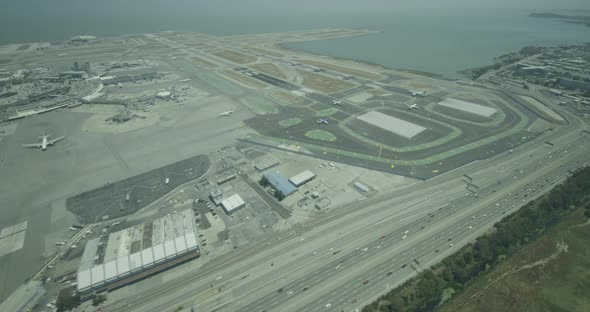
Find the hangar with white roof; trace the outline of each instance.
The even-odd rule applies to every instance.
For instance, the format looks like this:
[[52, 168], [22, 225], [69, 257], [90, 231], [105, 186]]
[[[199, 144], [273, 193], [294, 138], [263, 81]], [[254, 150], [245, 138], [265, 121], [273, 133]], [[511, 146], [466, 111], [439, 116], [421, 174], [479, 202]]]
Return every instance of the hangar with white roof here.
[[192, 210], [188, 209], [184, 211], [170, 214], [143, 224], [136, 225], [110, 234], [106, 233], [97, 238], [88, 241], [77, 273], [77, 289], [79, 293], [86, 297], [100, 291], [116, 289], [179, 264], [195, 258], [199, 256], [199, 248], [197, 238], [197, 229]]

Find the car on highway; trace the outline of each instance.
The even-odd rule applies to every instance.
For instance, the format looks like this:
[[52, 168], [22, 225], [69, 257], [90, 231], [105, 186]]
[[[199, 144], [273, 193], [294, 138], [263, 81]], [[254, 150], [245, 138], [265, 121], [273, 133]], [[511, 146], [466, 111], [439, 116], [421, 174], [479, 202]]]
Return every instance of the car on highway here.
[[407, 237], [407, 235], [404, 235], [402, 238], [404, 241]]
[[369, 280], [364, 280], [363, 283], [363, 285], [367, 285], [369, 282]]
[[474, 226], [469, 226], [468, 229], [472, 229], [473, 227]]
[[404, 264], [400, 267], [403, 268], [407, 267], [407, 264]]

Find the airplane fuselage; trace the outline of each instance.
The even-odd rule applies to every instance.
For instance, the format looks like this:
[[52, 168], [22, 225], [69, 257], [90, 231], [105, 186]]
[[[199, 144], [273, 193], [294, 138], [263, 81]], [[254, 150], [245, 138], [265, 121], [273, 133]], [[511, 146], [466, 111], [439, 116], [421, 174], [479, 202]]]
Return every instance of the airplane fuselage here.
[[41, 148], [44, 152], [47, 148], [48, 143], [47, 136], [44, 135], [42, 138], [42, 141]]
[[29, 144], [23, 144], [24, 149], [25, 148], [35, 148], [40, 149], [43, 151], [47, 150], [47, 148], [51, 145], [53, 145], [64, 138], [63, 136], [54, 139], [50, 139], [51, 135], [43, 135], [38, 138], [42, 141], [37, 143]]

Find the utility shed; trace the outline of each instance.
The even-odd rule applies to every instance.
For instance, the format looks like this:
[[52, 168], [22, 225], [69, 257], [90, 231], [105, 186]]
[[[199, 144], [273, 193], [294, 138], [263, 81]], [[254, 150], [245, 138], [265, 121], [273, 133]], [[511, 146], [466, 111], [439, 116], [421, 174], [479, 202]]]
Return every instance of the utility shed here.
[[299, 187], [312, 180], [315, 179], [316, 175], [312, 172], [308, 170], [306, 170], [290, 178], [289, 180], [294, 186]]
[[274, 172], [268, 172], [264, 174], [264, 178], [271, 186], [274, 189], [284, 197], [288, 196], [295, 192], [298, 189], [285, 178], [279, 174]]
[[243, 200], [238, 194], [235, 194], [221, 201], [221, 204], [228, 215], [235, 211], [236, 210], [245, 206], [245, 202]]

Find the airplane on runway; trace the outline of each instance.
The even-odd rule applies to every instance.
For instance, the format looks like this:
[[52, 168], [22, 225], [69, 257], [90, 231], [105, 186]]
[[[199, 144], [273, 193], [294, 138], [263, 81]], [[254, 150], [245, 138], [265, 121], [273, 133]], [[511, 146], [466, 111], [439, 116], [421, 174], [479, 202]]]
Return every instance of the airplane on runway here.
[[335, 105], [342, 105], [342, 101], [340, 100], [332, 100], [332, 104]]
[[317, 123], [320, 124], [327, 124], [325, 125], [329, 124], [329, 119], [327, 118], [320, 118], [322, 119], [318, 119]]
[[420, 91], [412, 90], [408, 90], [409, 93], [413, 96], [424, 96], [426, 95], [426, 91]]
[[51, 135], [43, 135], [39, 137], [42, 141], [40, 143], [26, 144], [22, 144], [23, 148], [39, 148], [43, 150], [44, 151], [46, 150], [48, 146], [52, 145], [65, 138], [62, 136], [51, 140], [49, 140], [50, 136]]
[[219, 115], [220, 117], [229, 116], [234, 112], [231, 110], [229, 111], [224, 112]]
[[419, 108], [416, 103], [415, 104], [409, 105], [406, 107], [410, 110], [415, 109], [418, 109]]

